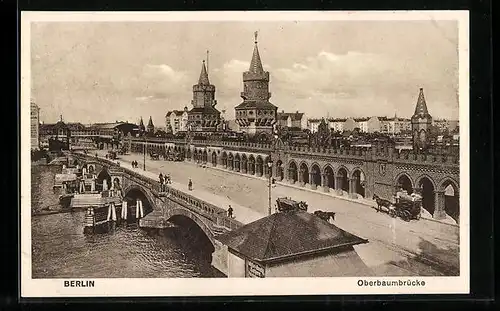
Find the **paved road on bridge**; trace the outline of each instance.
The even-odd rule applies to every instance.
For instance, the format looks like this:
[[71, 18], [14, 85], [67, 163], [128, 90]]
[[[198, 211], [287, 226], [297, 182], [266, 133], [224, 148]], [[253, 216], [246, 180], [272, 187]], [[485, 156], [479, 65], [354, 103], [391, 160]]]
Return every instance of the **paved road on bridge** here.
[[[369, 244], [357, 246], [357, 250], [362, 259], [379, 275], [442, 275], [447, 266], [451, 271], [458, 269], [458, 228], [426, 220], [407, 222], [391, 218], [387, 214], [379, 213], [369, 206], [323, 194], [318, 190], [314, 191], [291, 187], [285, 184], [279, 184], [271, 189], [273, 208], [276, 198], [285, 196], [308, 202], [310, 211], [320, 210], [336, 212], [335, 223], [338, 227], [369, 240]], [[146, 172], [142, 170], [143, 154], [120, 155], [121, 166], [131, 168], [130, 164], [134, 159], [141, 165], [135, 170], [155, 179], [160, 172], [171, 174], [175, 187], [186, 191], [189, 178], [193, 180], [194, 190], [203, 198], [222, 203], [222, 208], [227, 208], [230, 203], [235, 210], [235, 218], [245, 224], [268, 214], [268, 180], [261, 178], [240, 174], [209, 166], [204, 168], [190, 162], [175, 162], [146, 159]], [[105, 151], [100, 151], [98, 155], [104, 157]]]

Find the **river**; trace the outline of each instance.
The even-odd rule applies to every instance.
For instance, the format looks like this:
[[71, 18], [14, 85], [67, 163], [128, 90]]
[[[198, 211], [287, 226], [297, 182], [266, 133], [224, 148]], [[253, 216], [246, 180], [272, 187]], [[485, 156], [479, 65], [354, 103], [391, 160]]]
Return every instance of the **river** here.
[[[182, 227], [147, 231], [140, 228], [135, 223], [117, 226], [105, 233], [95, 234], [83, 234], [84, 211], [79, 211], [32, 217], [32, 278], [136, 278], [215, 277], [222, 276], [210, 266], [210, 257], [206, 252], [202, 251], [198, 241], [188, 240], [180, 236]], [[58, 166], [40, 166], [32, 165], [32, 210], [39, 210], [47, 206], [58, 204], [58, 195], [53, 192], [52, 188], [55, 174], [62, 169]]]

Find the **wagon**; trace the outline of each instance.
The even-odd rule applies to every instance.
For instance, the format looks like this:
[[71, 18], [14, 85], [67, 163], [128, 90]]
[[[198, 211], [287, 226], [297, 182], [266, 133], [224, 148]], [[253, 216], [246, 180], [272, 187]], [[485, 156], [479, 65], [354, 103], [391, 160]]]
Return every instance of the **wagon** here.
[[150, 154], [151, 159], [154, 160], [159, 160], [159, 155], [158, 153], [154, 153], [154, 152]]
[[389, 215], [392, 217], [399, 217], [407, 222], [413, 219], [419, 220], [421, 216], [421, 207], [422, 203], [421, 198], [416, 197], [414, 200], [404, 198], [400, 198], [399, 202], [396, 202], [393, 207], [389, 209]]

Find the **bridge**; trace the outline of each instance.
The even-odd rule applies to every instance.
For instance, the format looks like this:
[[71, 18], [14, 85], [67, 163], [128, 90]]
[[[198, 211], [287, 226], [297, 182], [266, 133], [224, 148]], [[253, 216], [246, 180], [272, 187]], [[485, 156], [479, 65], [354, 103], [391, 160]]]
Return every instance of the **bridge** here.
[[339, 149], [318, 147], [290, 146], [277, 139], [271, 144], [245, 142], [147, 138], [136, 138], [128, 137], [125, 144], [131, 152], [154, 152], [165, 155], [171, 152], [182, 153], [187, 161], [194, 161], [236, 172], [258, 176], [272, 177], [278, 181], [318, 191], [329, 192], [352, 199], [371, 199], [375, 193], [381, 197], [390, 198], [401, 187], [409, 193], [416, 192], [423, 196], [423, 208], [435, 219], [453, 218], [455, 222], [459, 223], [459, 157], [452, 155], [440, 155], [420, 153], [414, 153], [410, 150], [400, 150], [382, 145], [375, 145], [369, 148], [363, 147], [355, 147]]
[[[81, 167], [86, 167], [88, 171], [95, 172], [98, 184], [102, 184], [102, 180], [106, 179], [108, 185], [120, 184], [124, 200], [131, 202], [139, 200], [143, 203], [144, 215], [139, 221], [140, 227], [162, 229], [178, 224], [196, 225], [210, 241], [212, 248], [212, 265], [224, 274], [227, 259], [226, 248], [214, 238], [218, 235], [236, 229], [248, 222], [254, 221], [264, 216], [250, 210], [243, 211], [245, 208], [200, 190], [196, 190], [196, 195], [189, 193], [190, 191], [175, 183], [161, 187], [156, 175], [150, 172], [125, 168], [113, 161], [80, 153], [72, 153], [71, 155]], [[226, 209], [220, 207], [226, 207], [230, 204], [239, 211], [238, 216], [239, 220], [227, 216]], [[135, 217], [132, 212], [130, 217]]]

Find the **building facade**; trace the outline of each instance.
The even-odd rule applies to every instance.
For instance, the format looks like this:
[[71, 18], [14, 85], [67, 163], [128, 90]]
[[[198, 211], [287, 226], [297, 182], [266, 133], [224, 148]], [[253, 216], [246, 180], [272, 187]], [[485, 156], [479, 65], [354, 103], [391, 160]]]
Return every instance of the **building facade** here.
[[40, 125], [39, 108], [34, 101], [31, 101], [30, 109], [31, 111], [31, 148], [32, 150], [39, 149], [40, 147], [40, 133], [39, 129]]
[[343, 132], [344, 130], [344, 124], [347, 119], [345, 118], [330, 118], [332, 119], [328, 119], [329, 127], [335, 132]]
[[243, 79], [244, 89], [241, 95], [243, 102], [235, 107], [235, 118], [241, 130], [251, 136], [255, 136], [263, 134], [273, 134], [277, 118], [277, 107], [269, 102], [271, 95], [269, 91], [269, 83], [270, 79], [269, 72], [264, 71], [257, 44], [256, 39], [252, 59], [250, 65], [249, 70], [243, 73]]
[[175, 134], [179, 132], [187, 131], [188, 117], [188, 108], [186, 107], [185, 106], [184, 110], [176, 110], [170, 111], [166, 114], [165, 119], [166, 117], [166, 132]]
[[278, 115], [277, 122], [278, 126], [282, 127], [302, 129], [306, 129], [308, 124], [304, 114], [297, 111], [294, 113], [287, 113], [283, 110], [276, 115]]

